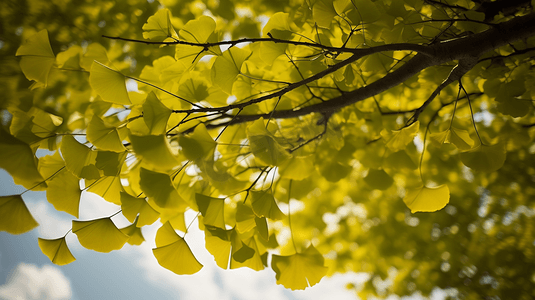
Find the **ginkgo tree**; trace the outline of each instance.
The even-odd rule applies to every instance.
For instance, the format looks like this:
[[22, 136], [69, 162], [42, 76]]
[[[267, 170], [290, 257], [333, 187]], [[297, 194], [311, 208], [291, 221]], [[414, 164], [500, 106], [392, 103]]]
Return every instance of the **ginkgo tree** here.
[[[59, 266], [75, 261], [65, 237], [74, 233], [83, 247], [104, 253], [144, 242], [142, 227], [160, 222], [153, 253], [160, 265], [178, 274], [196, 274], [202, 267], [187, 243], [188, 227], [184, 216], [189, 210], [197, 213], [194, 222], [205, 234], [205, 245], [220, 268], [273, 269], [278, 283], [289, 289], [306, 289], [333, 272], [367, 272], [370, 279], [364, 286], [348, 285], [363, 297], [430, 293], [434, 287], [451, 288], [461, 297], [474, 299], [480, 296], [525, 299], [535, 296], [535, 234], [533, 222], [535, 199], [534, 92], [535, 15], [532, 1], [405, 0], [401, 1], [333, 0], [274, 2], [260, 0], [245, 4], [235, 1], [187, 1], [179, 4], [168, 0], [161, 7], [151, 6], [151, 14], [133, 6], [127, 11], [110, 13], [114, 6], [92, 14], [79, 8], [80, 26], [95, 21], [105, 30], [97, 43], [96, 37], [54, 34], [71, 43], [57, 44], [44, 23], [30, 28], [16, 51], [22, 74], [33, 83], [29, 91], [20, 91], [3, 103], [0, 167], [9, 172], [15, 182], [30, 190], [46, 190], [47, 199], [56, 209], [73, 215], [72, 228], [65, 236], [38, 240], [42, 252]], [[0, 197], [0, 230], [18, 235], [39, 226], [26, 207], [23, 194]], [[78, 219], [82, 191], [93, 193], [118, 206], [116, 214], [86, 221]], [[118, 229], [112, 218], [121, 213], [132, 225]], [[141, 24], [134, 28], [127, 17]], [[47, 155], [35, 155], [47, 148]]]

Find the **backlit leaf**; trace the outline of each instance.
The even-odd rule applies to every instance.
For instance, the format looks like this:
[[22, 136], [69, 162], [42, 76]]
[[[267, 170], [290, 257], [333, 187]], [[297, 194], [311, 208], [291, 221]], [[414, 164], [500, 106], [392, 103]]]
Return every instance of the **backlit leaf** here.
[[[144, 24], [142, 28], [143, 30], [143, 38], [149, 39], [157, 41], [162, 41], [167, 40], [167, 38], [178, 37], [176, 32], [172, 25], [170, 20], [172, 16], [168, 8], [164, 8], [159, 10], [152, 16], [148, 18], [147, 23]], [[173, 39], [169, 39], [171, 41]]]
[[76, 260], [70, 251], [66, 243], [65, 237], [57, 239], [48, 239], [38, 238], [38, 243], [41, 250], [54, 264], [59, 265], [65, 265], [70, 263]]
[[122, 105], [130, 105], [131, 103], [126, 89], [125, 76], [119, 72], [111, 69], [97, 61], [92, 63], [89, 79], [90, 85], [100, 96], [104, 101]]
[[302, 253], [298, 253], [288, 256], [273, 255], [271, 265], [276, 274], [277, 283], [293, 290], [302, 290], [310, 286], [313, 286], [318, 283], [326, 274], [328, 268], [324, 266], [324, 257], [315, 249], [313, 245], [311, 245]]
[[149, 129], [149, 133], [153, 135], [159, 135], [165, 133], [169, 116], [171, 115], [172, 111], [163, 104], [161, 102], [152, 91], [147, 97], [146, 101], [143, 104], [143, 119], [145, 123]]
[[219, 228], [226, 229], [225, 225], [224, 214], [225, 216], [224, 207], [225, 198], [215, 198], [200, 194], [197, 193], [195, 196], [196, 201], [200, 211], [203, 217], [203, 221], [205, 225], [215, 226]]
[[247, 129], [247, 134], [250, 144], [251, 150], [257, 159], [266, 164], [271, 165], [278, 166], [291, 157], [291, 155], [278, 143], [273, 135], [266, 130], [263, 119], [261, 118], [250, 125]]
[[85, 183], [87, 187], [87, 191], [94, 193], [100, 196], [109, 202], [119, 205], [121, 204], [120, 199], [120, 193], [124, 190], [119, 176], [104, 176], [94, 180], [88, 180], [87, 178]]
[[443, 208], [449, 203], [450, 195], [449, 189], [447, 185], [441, 185], [441, 186], [429, 188], [424, 186], [420, 188], [411, 189], [407, 190], [405, 197], [403, 199], [404, 203], [410, 208], [412, 213], [419, 212], [433, 212], [439, 210]]
[[240, 70], [243, 63], [251, 54], [251, 52], [246, 50], [235, 47], [231, 47], [220, 56], [217, 57], [212, 68], [212, 82], [222, 88], [226, 93], [231, 94], [233, 85], [236, 80], [236, 77], [240, 74]]
[[94, 114], [92, 118], [88, 125], [86, 135], [87, 140], [93, 144], [97, 149], [102, 150], [117, 152], [123, 152], [126, 150], [123, 145], [120, 137], [116, 127], [107, 125], [105, 123], [101, 118]]
[[236, 226], [237, 230], [241, 233], [247, 232], [256, 227], [255, 217], [256, 219], [256, 217], [254, 213], [251, 208], [243, 204], [239, 203], [237, 206], [236, 217]]
[[154, 202], [158, 207], [175, 209], [180, 211], [184, 211], [188, 204], [181, 198], [172, 183], [169, 175], [152, 171], [142, 168], [140, 170], [140, 186], [142, 190], [149, 199], [149, 200]]
[[81, 245], [88, 249], [94, 250], [100, 252], [110, 252], [113, 250], [117, 250], [121, 249], [129, 238], [129, 237], [116, 227], [110, 218], [102, 218], [98, 219], [85, 221], [72, 220], [72, 231], [76, 234]]
[[390, 132], [385, 129], [381, 131], [381, 135], [384, 139], [388, 148], [395, 152], [401, 150], [405, 149], [408, 144], [413, 141], [414, 138], [417, 134], [419, 130], [419, 121], [417, 121], [412, 124], [399, 130], [392, 131]]
[[279, 208], [272, 194], [269, 190], [264, 191], [251, 191], [251, 200], [252, 208], [255, 214], [259, 217], [265, 217], [274, 220], [279, 220], [283, 219], [284, 215]]
[[12, 195], [10, 196], [0, 196], [0, 231], [5, 231], [11, 234], [21, 234], [31, 230], [39, 225], [32, 216], [22, 198], [20, 195]]
[[159, 171], [167, 171], [177, 167], [179, 163], [176, 157], [171, 152], [171, 148], [165, 135], [153, 135], [141, 136], [130, 134], [129, 138], [133, 149], [136, 155], [142, 159], [142, 165], [149, 168]]
[[194, 256], [184, 239], [177, 234], [168, 222], [159, 229], [156, 235], [156, 242], [157, 248], [153, 248], [153, 253], [159, 264], [165, 268], [170, 270], [175, 273], [181, 275], [197, 273], [203, 267]]
[[60, 147], [61, 153], [65, 162], [66, 168], [76, 176], [81, 179], [83, 176], [84, 167], [90, 165], [96, 158], [96, 154], [87, 147], [79, 143], [72, 135], [67, 135], [62, 138], [62, 143]]
[[132, 224], [126, 227], [120, 229], [120, 231], [129, 237], [127, 241], [128, 244], [133, 245], [141, 245], [145, 240], [142, 234], [141, 227], [137, 222], [137, 220], [135, 220]]
[[370, 169], [367, 175], [364, 179], [365, 182], [371, 187], [375, 189], [384, 190], [388, 189], [393, 183], [394, 182], [392, 178], [383, 170], [380, 170]]
[[134, 222], [139, 214], [136, 224], [140, 227], [147, 225], [153, 224], [159, 217], [159, 213], [151, 207], [149, 203], [143, 198], [137, 198], [125, 192], [121, 192], [121, 207], [123, 215], [131, 222]]
[[57, 210], [66, 212], [78, 218], [79, 214], [79, 207], [81, 194], [82, 192], [79, 185], [80, 179], [67, 170], [63, 170], [55, 175], [52, 179], [48, 181], [48, 187], [46, 195], [48, 202], [52, 204]]
[[50, 45], [47, 29], [43, 29], [26, 40], [18, 49], [16, 53], [17, 56], [22, 56], [20, 63], [20, 67], [27, 79], [36, 81], [41, 83], [45, 86], [47, 85], [49, 73], [55, 62], [55, 56]]
[[203, 124], [198, 125], [192, 134], [188, 136], [179, 136], [179, 143], [182, 148], [183, 153], [189, 160], [204, 159], [213, 159], [213, 153], [216, 146], [216, 142], [212, 138], [208, 132]]

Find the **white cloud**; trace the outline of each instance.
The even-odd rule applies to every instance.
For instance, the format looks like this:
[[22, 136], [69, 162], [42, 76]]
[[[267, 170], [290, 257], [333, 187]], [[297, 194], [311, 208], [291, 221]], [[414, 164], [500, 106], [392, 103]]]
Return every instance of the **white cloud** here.
[[72, 296], [72, 292], [70, 282], [57, 267], [46, 265], [40, 268], [32, 264], [20, 263], [12, 272], [5, 285], [0, 286], [0, 299], [11, 300], [47, 299], [51, 300], [70, 299]]

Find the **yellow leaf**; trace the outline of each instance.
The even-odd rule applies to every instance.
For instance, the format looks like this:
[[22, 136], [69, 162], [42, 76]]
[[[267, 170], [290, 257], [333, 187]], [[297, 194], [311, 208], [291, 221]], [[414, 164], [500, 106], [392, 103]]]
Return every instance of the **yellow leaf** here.
[[41, 250], [54, 264], [59, 265], [65, 265], [70, 263], [76, 260], [70, 251], [66, 243], [65, 237], [57, 239], [48, 239], [38, 238], [38, 243]]
[[311, 155], [307, 156], [299, 157], [293, 157], [280, 165], [279, 171], [280, 177], [296, 180], [302, 180], [308, 177], [313, 174], [314, 168], [314, 157]]
[[172, 183], [169, 175], [162, 173], [155, 172], [141, 168], [140, 171], [140, 186], [142, 190], [149, 199], [149, 203], [153, 203], [157, 206], [156, 209], [161, 208], [165, 208], [174, 209], [178, 211], [185, 211], [187, 204], [178, 193]]
[[224, 198], [216, 198], [210, 197], [200, 194], [196, 194], [195, 196], [197, 204], [202, 215], [204, 224], [214, 226], [225, 230], [224, 211]]
[[72, 220], [72, 231], [76, 234], [81, 245], [88, 249], [94, 250], [100, 252], [110, 252], [113, 250], [117, 250], [121, 249], [129, 238], [130, 237], [117, 228], [110, 218], [102, 218], [98, 219], [85, 221]]
[[66, 212], [78, 218], [79, 214], [79, 208], [81, 193], [79, 182], [81, 180], [66, 170], [62, 170], [51, 179], [48, 183], [48, 187], [46, 195], [48, 202], [54, 205], [57, 210]]
[[18, 49], [16, 53], [17, 56], [22, 56], [20, 63], [21, 69], [26, 77], [27, 79], [36, 81], [43, 84], [46, 88], [48, 76], [55, 62], [55, 56], [50, 45], [47, 29], [43, 29], [25, 41]]
[[302, 290], [310, 286], [317, 284], [326, 274], [328, 268], [324, 266], [324, 257], [311, 245], [302, 253], [298, 253], [288, 256], [273, 255], [271, 265], [276, 274], [277, 283], [293, 290], [297, 289]]
[[219, 267], [223, 269], [227, 269], [229, 265], [230, 253], [232, 245], [230, 239], [230, 234], [233, 230], [225, 230], [218, 228], [212, 228], [206, 225], [205, 232], [205, 242], [206, 248], [213, 256], [216, 263]]
[[122, 143], [121, 139], [117, 130], [114, 126], [107, 126], [101, 118], [94, 114], [87, 128], [86, 135], [87, 140], [93, 144], [96, 148], [100, 150], [104, 150], [116, 152], [123, 152], [126, 150]]
[[142, 28], [143, 30], [143, 38], [148, 39], [159, 41], [163, 41], [170, 37], [178, 37], [176, 32], [171, 23], [171, 14], [169, 9], [165, 8], [159, 10], [152, 16], [148, 18], [147, 23], [144, 24]]
[[251, 149], [256, 159], [260, 160], [263, 163], [270, 165], [279, 166], [292, 156], [277, 142], [275, 138], [265, 127], [263, 117], [251, 124], [247, 129], [247, 136], [249, 140]]
[[405, 149], [408, 144], [413, 141], [414, 138], [417, 134], [419, 130], [419, 125], [421, 124], [417, 121], [407, 127], [405, 127], [400, 130], [396, 130], [390, 132], [385, 129], [381, 131], [381, 135], [384, 139], [388, 148], [395, 152], [401, 150]]
[[238, 203], [236, 211], [236, 227], [239, 233], [244, 233], [251, 230], [256, 227], [255, 217], [256, 219], [256, 217], [254, 213], [251, 208], [243, 204], [239, 203]]
[[170, 146], [165, 134], [159, 135], [155, 135], [139, 136], [131, 134], [129, 137], [131, 142], [132, 147], [136, 155], [142, 159], [142, 166], [158, 171], [167, 171], [172, 169], [179, 165], [179, 162], [176, 157], [172, 154]]
[[451, 129], [451, 133], [448, 137], [446, 141], [451, 143], [455, 145], [458, 149], [463, 150], [467, 150], [471, 149], [474, 145], [474, 141], [471, 138], [467, 130], [458, 129], [453, 127]]
[[139, 213], [139, 217], [137, 220], [137, 226], [141, 227], [152, 224], [158, 219], [159, 213], [151, 207], [149, 203], [142, 198], [137, 198], [132, 196], [125, 192], [121, 192], [120, 197], [121, 207], [123, 215], [131, 222], [136, 221], [136, 217]]
[[213, 154], [216, 146], [216, 142], [212, 138], [203, 123], [197, 126], [192, 134], [188, 136], [180, 136], [178, 140], [183, 152], [187, 159], [191, 160], [202, 159], [213, 159]]
[[20, 195], [12, 195], [10, 196], [0, 196], [0, 231], [5, 231], [11, 234], [21, 234], [31, 230], [39, 225], [35, 220], [29, 211]]
[[180, 275], [197, 273], [203, 266], [198, 261], [193, 254], [184, 239], [177, 234], [168, 222], [159, 229], [156, 235], [156, 242], [157, 248], [153, 248], [153, 253], [159, 264], [165, 268], [170, 270], [175, 273]]
[[120, 177], [116, 176], [104, 176], [100, 178], [95, 180], [86, 180], [86, 187], [90, 187], [86, 190], [89, 192], [95, 193], [103, 198], [107, 201], [113, 203], [117, 205], [121, 205], [120, 198], [120, 192], [124, 190], [120, 180]]
[[141, 228], [140, 227], [138, 223], [137, 225], [137, 218], [132, 224], [126, 227], [120, 229], [120, 231], [129, 237], [127, 241], [130, 245], [138, 245], [142, 244], [145, 240], [142, 234]]
[[131, 103], [127, 92], [125, 80], [125, 76], [119, 72], [111, 69], [97, 61], [94, 61], [91, 67], [89, 81], [92, 88], [101, 96], [102, 100], [116, 104], [123, 105], [130, 105]]
[[460, 154], [461, 161], [467, 166], [475, 171], [492, 172], [496, 171], [501, 168], [504, 164], [506, 156], [505, 144], [500, 142], [494, 145], [487, 146], [482, 144], [468, 151], [464, 152]]
[[274, 220], [279, 220], [283, 219], [284, 215], [279, 208], [276, 203], [275, 199], [270, 191], [266, 190], [267, 191], [251, 191], [251, 198], [252, 208], [255, 214], [259, 217], [265, 217]]
[[413, 189], [409, 189], [403, 199], [404, 203], [410, 208], [412, 213], [419, 212], [432, 212], [437, 211], [445, 207], [449, 203], [450, 195], [449, 189], [447, 185], [443, 185], [431, 188], [423, 186], [424, 187]]
[[163, 104], [161, 102], [157, 97], [154, 92], [151, 91], [142, 106], [143, 110], [143, 119], [145, 123], [149, 129], [149, 133], [153, 135], [157, 135], [164, 134], [166, 130], [168, 119], [172, 112], [173, 111]]
[[81, 178], [85, 167], [91, 164], [96, 158], [96, 154], [87, 147], [83, 145], [76, 141], [74, 137], [70, 135], [67, 135], [62, 138], [62, 142], [60, 148], [67, 169], [79, 178]]

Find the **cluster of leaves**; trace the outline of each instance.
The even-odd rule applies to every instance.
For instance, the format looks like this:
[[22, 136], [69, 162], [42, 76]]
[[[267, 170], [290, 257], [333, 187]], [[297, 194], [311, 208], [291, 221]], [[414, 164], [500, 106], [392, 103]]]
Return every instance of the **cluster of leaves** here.
[[[285, 8], [266, 0], [239, 7], [231, 1], [190, 2], [185, 13], [168, 1], [141, 26], [143, 39], [135, 39], [124, 23], [106, 33], [106, 43], [87, 43], [54, 52], [47, 30], [34, 31], [16, 51], [24, 77], [33, 81], [32, 92], [5, 101], [9, 118], [0, 130], [0, 166], [11, 174], [15, 182], [31, 190], [47, 190], [47, 199], [56, 209], [73, 215], [72, 231], [85, 248], [103, 252], [121, 249], [125, 243], [137, 245], [144, 241], [142, 227], [158, 221], [163, 224], [155, 238], [154, 255], [162, 266], [178, 274], [192, 274], [203, 268], [186, 243], [185, 211], [196, 211], [198, 225], [205, 233], [206, 248], [221, 268], [247, 267], [258, 271], [268, 266], [268, 254], [278, 283], [295, 290], [315, 285], [328, 273], [350, 271], [367, 272], [372, 279], [356, 290], [363, 295], [429, 293], [434, 286], [457, 288], [462, 295], [504, 296], [515, 292], [519, 299], [532, 296], [534, 255], [533, 208], [534, 195], [533, 96], [533, 7], [528, 0], [495, 14], [484, 1], [420, 1], [320, 0], [294, 3], [271, 16], [261, 32], [254, 16]], [[37, 227], [20, 194], [0, 197], [0, 229], [17, 235]], [[115, 215], [91, 220], [78, 220], [82, 190], [93, 193], [120, 207]], [[38, 240], [40, 248], [55, 264], [67, 264], [75, 260], [64, 237]], [[120, 213], [133, 224], [119, 230], [111, 218]], [[37, 149], [48, 149], [52, 154], [36, 158]], [[201, 15], [208, 8], [214, 17]], [[435, 214], [411, 214], [442, 210]]]

